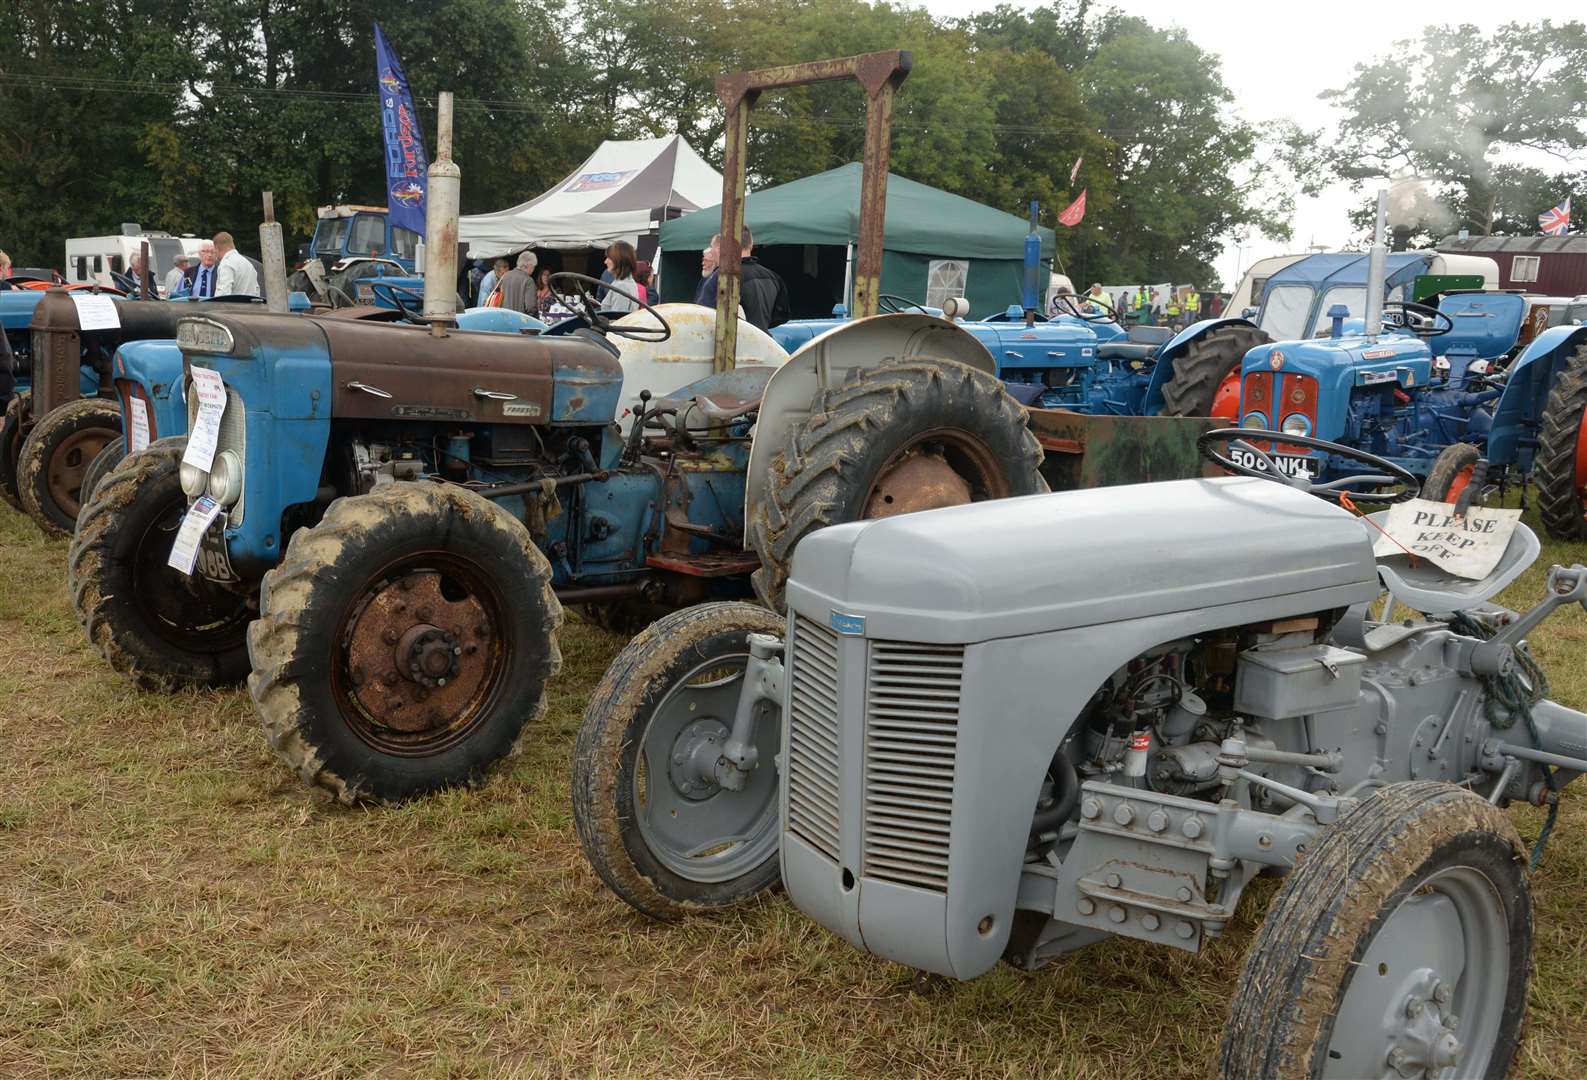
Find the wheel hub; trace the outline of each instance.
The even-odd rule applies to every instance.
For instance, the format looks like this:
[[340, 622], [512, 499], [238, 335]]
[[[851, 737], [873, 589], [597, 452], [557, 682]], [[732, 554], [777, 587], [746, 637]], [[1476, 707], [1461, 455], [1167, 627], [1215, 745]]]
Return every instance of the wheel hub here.
[[444, 586], [445, 577], [435, 570], [420, 570], [380, 583], [351, 624], [345, 640], [346, 671], [357, 703], [376, 726], [404, 733], [442, 733], [471, 719], [491, 668], [498, 638], [484, 604], [469, 591]]
[[1455, 1031], [1459, 1018], [1447, 1012], [1453, 996], [1450, 989], [1430, 969], [1424, 971], [1418, 985], [1405, 997], [1401, 1011], [1402, 1020], [1387, 1057], [1387, 1065], [1406, 1080], [1428, 1076], [1460, 1064], [1465, 1053]]
[[94, 458], [117, 434], [103, 429], [91, 429], [75, 433], [62, 441], [51, 455], [46, 470], [46, 481], [51, 499], [68, 515], [73, 516], [80, 510], [79, 498], [84, 477]]
[[1579, 495], [1587, 499], [1587, 410], [1584, 410], [1583, 415], [1579, 424], [1575, 460], [1575, 483]]
[[400, 674], [421, 686], [429, 688], [443, 687], [460, 672], [462, 648], [456, 636], [441, 628], [427, 623], [421, 623], [410, 628], [402, 635], [394, 651], [393, 661], [394, 669]]
[[866, 505], [865, 518], [872, 519], [929, 509], [966, 504], [972, 501], [973, 493], [969, 482], [957, 472], [941, 452], [918, 445], [908, 449], [903, 455], [889, 464], [878, 478]]
[[680, 731], [669, 753], [668, 764], [669, 779], [676, 790], [684, 797], [693, 801], [702, 801], [716, 794], [721, 789], [715, 775], [716, 767], [729, 734], [728, 727], [716, 719], [706, 718], [691, 722]]

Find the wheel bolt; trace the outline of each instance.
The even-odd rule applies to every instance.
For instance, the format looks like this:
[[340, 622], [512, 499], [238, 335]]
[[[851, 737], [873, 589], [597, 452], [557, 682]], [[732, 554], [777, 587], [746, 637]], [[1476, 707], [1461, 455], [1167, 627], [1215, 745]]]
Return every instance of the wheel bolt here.
[[1452, 993], [1446, 984], [1440, 983], [1435, 986], [1433, 993], [1433, 999], [1439, 1006], [1447, 1006], [1450, 1002], [1452, 997]]
[[1120, 875], [1116, 873], [1111, 873], [1107, 875], [1106, 882], [1109, 887], [1116, 889], [1122, 887], [1122, 879]]
[[422, 622], [429, 622], [431, 615], [430, 609], [421, 607], [416, 613], [418, 619]]
[[685, 760], [685, 756], [682, 752], [674, 753], [672, 760], [675, 765], [682, 765]]
[[438, 686], [444, 687], [447, 683], [447, 679], [443, 677], [437, 679]]
[[1408, 1017], [1413, 1019], [1421, 1015], [1423, 1008], [1423, 1002], [1413, 998], [1408, 1003], [1405, 1010]]
[[395, 630], [387, 630], [382, 637], [387, 644], [394, 645], [398, 642], [399, 637]]
[[454, 656], [461, 655], [462, 651], [461, 646], [454, 646], [452, 649], [452, 653]]

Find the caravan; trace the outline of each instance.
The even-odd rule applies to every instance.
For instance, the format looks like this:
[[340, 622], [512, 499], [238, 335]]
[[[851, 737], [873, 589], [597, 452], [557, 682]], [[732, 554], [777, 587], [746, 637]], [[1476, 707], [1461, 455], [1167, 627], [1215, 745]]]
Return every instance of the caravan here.
[[178, 255], [196, 256], [201, 239], [190, 235], [177, 237], [163, 231], [144, 231], [137, 223], [123, 223], [119, 234], [66, 239], [64, 277], [68, 283], [95, 284], [111, 288], [123, 288], [127, 284], [124, 277], [145, 243], [149, 245], [149, 257], [153, 274], [151, 284], [159, 296], [164, 296], [163, 282]]

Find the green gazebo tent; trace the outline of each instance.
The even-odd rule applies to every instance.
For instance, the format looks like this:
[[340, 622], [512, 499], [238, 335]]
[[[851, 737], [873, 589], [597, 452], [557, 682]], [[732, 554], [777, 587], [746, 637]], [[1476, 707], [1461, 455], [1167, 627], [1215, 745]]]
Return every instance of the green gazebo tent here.
[[[1020, 302], [1023, 273], [1023, 248], [1029, 225], [1021, 218], [889, 173], [881, 291], [938, 307], [945, 296], [962, 295], [971, 302], [972, 317], [989, 314]], [[789, 285], [795, 317], [826, 317], [835, 303], [847, 303], [853, 245], [858, 235], [861, 164], [854, 163], [751, 194], [746, 199], [745, 220], [754, 237], [756, 258], [780, 273]], [[700, 252], [720, 229], [721, 209], [717, 204], [664, 223], [660, 229], [662, 299], [682, 302], [693, 299], [700, 281]], [[1046, 276], [1054, 251], [1054, 231], [1040, 228], [1043, 269], [1038, 292], [1045, 295]]]

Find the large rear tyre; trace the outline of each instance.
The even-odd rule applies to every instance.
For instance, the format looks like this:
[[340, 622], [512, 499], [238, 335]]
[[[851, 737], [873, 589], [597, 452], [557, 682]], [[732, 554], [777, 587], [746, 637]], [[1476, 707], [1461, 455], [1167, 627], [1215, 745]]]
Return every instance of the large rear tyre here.
[[779, 881], [776, 756], [781, 733], [777, 711], [764, 705], [754, 733], [760, 762], [740, 791], [721, 787], [708, 773], [731, 728], [744, 683], [749, 633], [780, 634], [784, 621], [766, 609], [744, 602], [707, 604], [671, 614], [651, 625], [613, 660], [586, 711], [575, 747], [572, 784], [574, 819], [584, 852], [601, 879], [629, 904], [653, 918], [673, 920], [688, 913], [731, 906], [774, 886]]
[[0, 498], [17, 510], [22, 510], [17, 481], [17, 466], [24, 437], [22, 429], [31, 409], [31, 391], [23, 391], [14, 395], [7, 404], [0, 425]]
[[807, 418], [790, 433], [788, 443], [772, 457], [766, 504], [751, 511], [748, 536], [762, 564], [752, 577], [757, 596], [772, 609], [782, 610], [791, 560], [798, 541], [815, 530], [834, 524], [992, 499], [1047, 492], [1048, 488], [1040, 473], [1043, 451], [1028, 426], [1027, 414], [994, 376], [948, 360], [904, 359], [850, 372], [841, 387], [823, 392]]
[[92, 461], [83, 478], [80, 495], [81, 505], [85, 506], [92, 501], [93, 495], [99, 484], [127, 455], [126, 438], [116, 438], [106, 445]]
[[557, 638], [563, 612], [551, 588], [551, 568], [522, 524], [496, 505], [459, 487], [427, 482], [399, 482], [332, 503], [318, 525], [295, 533], [280, 564], [263, 578], [260, 617], [247, 636], [253, 669], [248, 682], [268, 744], [307, 783], [325, 789], [340, 802], [400, 802], [449, 787], [478, 783], [492, 766], [515, 752], [524, 727], [544, 710], [546, 684], [561, 666]]
[[1421, 497], [1430, 501], [1455, 503], [1468, 487], [1474, 475], [1475, 467], [1481, 455], [1477, 447], [1469, 443], [1455, 443], [1446, 447], [1435, 460], [1421, 491]]
[[120, 410], [113, 402], [96, 398], [75, 400], [38, 419], [23, 443], [17, 465], [17, 482], [22, 508], [47, 535], [69, 535], [73, 530], [81, 507], [84, 480], [95, 457], [113, 441], [122, 439]]
[[1523, 846], [1506, 814], [1469, 792], [1439, 782], [1411, 782], [1385, 787], [1327, 831], [1280, 890], [1250, 948], [1222, 1048], [1221, 1071], [1226, 1078], [1503, 1077], [1516, 1053], [1525, 1009], [1533, 931]]
[[[1236, 402], [1241, 361], [1249, 350], [1271, 340], [1263, 331], [1247, 324], [1230, 324], [1213, 329], [1190, 343], [1173, 362], [1173, 375], [1163, 386], [1163, 416], [1206, 417], [1215, 415], [1214, 409], [1220, 398], [1220, 388], [1224, 391], [1222, 398], [1226, 401], [1229, 395], [1228, 382], [1235, 380]], [[1224, 416], [1232, 422], [1238, 424], [1238, 416]]]
[[255, 613], [253, 588], [215, 583], [198, 575], [184, 575], [166, 564], [188, 503], [177, 478], [186, 438], [161, 439], [129, 457], [101, 481], [94, 497], [82, 511], [68, 555], [68, 587], [76, 614], [92, 646], [119, 672], [155, 689], [177, 685], [228, 686], [241, 681], [248, 671], [245, 633]]
[[1557, 540], [1587, 540], [1587, 345], [1582, 345], [1566, 358], [1550, 392], [1542, 416], [1534, 467], [1541, 519], [1548, 533]]

